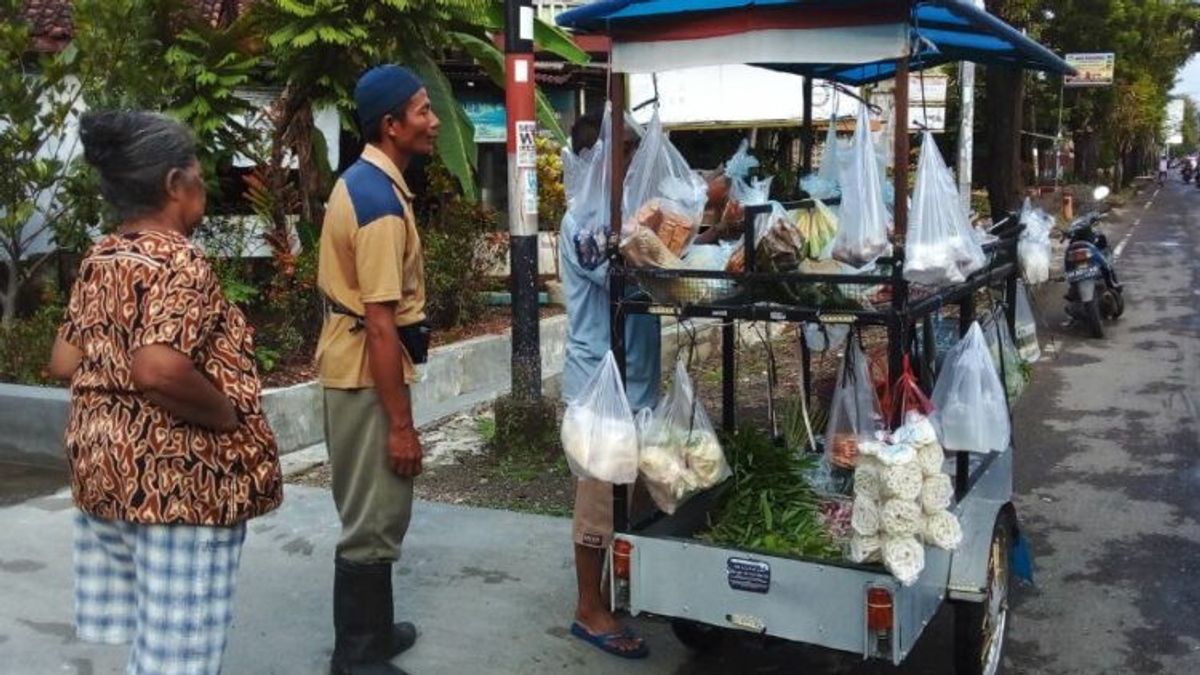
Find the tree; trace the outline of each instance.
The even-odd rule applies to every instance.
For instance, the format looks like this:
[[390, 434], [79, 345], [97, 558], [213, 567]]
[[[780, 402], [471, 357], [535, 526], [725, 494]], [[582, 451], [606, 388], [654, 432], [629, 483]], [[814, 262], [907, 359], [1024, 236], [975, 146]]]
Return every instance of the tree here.
[[50, 258], [44, 255], [30, 256], [34, 247], [45, 240], [55, 220], [56, 191], [66, 164], [57, 156], [58, 143], [69, 119], [74, 98], [67, 73], [77, 52], [69, 49], [51, 57], [34, 54], [28, 26], [20, 20], [22, 5], [21, 0], [0, 0], [0, 15], [15, 18], [0, 22], [0, 61], [5, 65], [0, 71], [0, 261], [5, 269], [0, 298], [0, 325], [9, 326], [16, 317], [20, 292], [30, 284]]
[[[371, 65], [394, 60], [410, 66], [424, 79], [434, 107], [442, 119], [437, 153], [470, 202], [478, 198], [474, 175], [477, 155], [473, 128], [439, 65], [452, 53], [464, 53], [479, 63], [494, 81], [503, 86], [504, 58], [490, 37], [503, 28], [502, 3], [495, 0], [263, 0], [251, 9], [262, 35], [264, 50], [270, 54], [276, 80], [287, 83], [278, 119], [277, 136], [298, 158], [305, 219], [316, 221], [327, 190], [328, 169], [320, 166], [322, 154], [313, 148], [321, 139], [313, 132], [312, 112], [315, 105], [332, 104], [342, 112], [344, 127], [352, 129], [352, 88], [361, 72]], [[539, 20], [535, 22], [535, 39], [540, 47], [576, 63], [588, 60], [564, 32]], [[539, 121], [557, 137], [564, 138], [544, 97], [539, 101]]]

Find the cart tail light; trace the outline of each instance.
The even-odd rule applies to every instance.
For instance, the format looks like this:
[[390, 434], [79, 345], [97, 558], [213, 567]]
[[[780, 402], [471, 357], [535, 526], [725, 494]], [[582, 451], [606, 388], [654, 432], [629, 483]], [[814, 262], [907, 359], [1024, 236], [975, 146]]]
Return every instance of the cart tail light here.
[[630, 576], [630, 559], [633, 546], [631, 542], [621, 539], [615, 539], [612, 546], [613, 575], [619, 579], [628, 580]]
[[893, 626], [893, 613], [894, 606], [891, 591], [885, 588], [873, 587], [868, 589], [866, 597], [867, 607], [867, 624], [869, 631], [880, 632], [890, 631]]
[[1091, 257], [1090, 251], [1085, 248], [1077, 248], [1070, 251], [1069, 256], [1070, 261], [1078, 263], [1084, 263], [1089, 261]]

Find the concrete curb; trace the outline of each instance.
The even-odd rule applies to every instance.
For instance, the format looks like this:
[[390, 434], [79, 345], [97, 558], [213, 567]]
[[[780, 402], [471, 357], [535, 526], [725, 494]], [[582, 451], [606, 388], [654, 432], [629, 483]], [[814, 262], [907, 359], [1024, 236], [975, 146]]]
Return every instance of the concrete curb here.
[[[491, 401], [509, 392], [511, 377], [511, 331], [500, 335], [484, 336], [431, 349], [429, 362], [423, 367], [424, 379], [413, 386], [414, 415], [417, 426], [424, 426]], [[69, 406], [68, 390], [61, 388], [0, 384], [0, 462], [62, 466], [65, 462], [62, 440]], [[324, 455], [323, 404], [321, 387], [315, 381], [263, 391], [262, 405], [278, 442], [281, 456], [307, 450], [296, 462], [306, 463]], [[545, 396], [557, 399], [565, 353], [567, 322], [564, 314], [541, 321], [542, 370]], [[673, 318], [663, 318], [663, 370], [671, 369], [678, 354], [687, 349], [691, 339], [687, 330], [680, 329]], [[693, 359], [702, 359], [720, 349], [720, 324], [715, 320], [694, 320], [695, 341]], [[741, 339], [753, 339], [751, 326], [741, 323]]]

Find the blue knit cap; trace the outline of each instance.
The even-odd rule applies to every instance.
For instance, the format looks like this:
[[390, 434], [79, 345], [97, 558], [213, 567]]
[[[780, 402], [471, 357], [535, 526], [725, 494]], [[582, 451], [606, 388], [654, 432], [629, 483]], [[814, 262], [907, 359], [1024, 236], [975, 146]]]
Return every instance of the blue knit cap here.
[[383, 117], [405, 103], [424, 86], [421, 80], [409, 69], [393, 64], [388, 64], [374, 67], [361, 76], [355, 87], [354, 98], [358, 118], [363, 130], [376, 126]]

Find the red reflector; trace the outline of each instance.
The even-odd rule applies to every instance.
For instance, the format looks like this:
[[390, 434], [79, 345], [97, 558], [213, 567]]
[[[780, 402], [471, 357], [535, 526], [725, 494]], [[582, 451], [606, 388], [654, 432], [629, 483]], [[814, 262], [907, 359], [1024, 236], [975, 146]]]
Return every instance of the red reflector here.
[[893, 600], [891, 592], [885, 588], [872, 587], [867, 589], [867, 624], [869, 630], [878, 632], [891, 630], [893, 625]]
[[620, 539], [615, 539], [612, 546], [613, 574], [616, 578], [628, 580], [630, 575], [630, 555], [633, 549], [632, 543], [626, 540]]
[[1087, 262], [1091, 257], [1091, 253], [1086, 249], [1077, 249], [1070, 251], [1069, 259], [1074, 262]]

